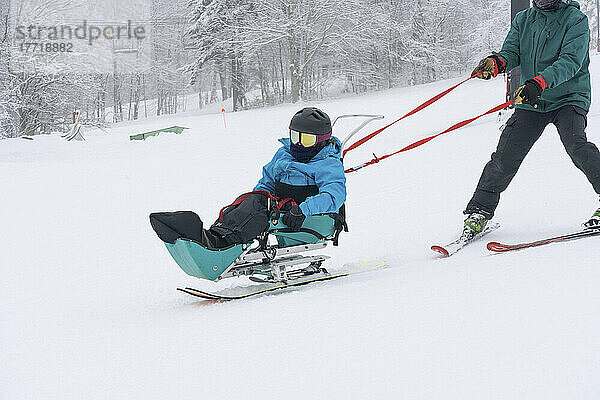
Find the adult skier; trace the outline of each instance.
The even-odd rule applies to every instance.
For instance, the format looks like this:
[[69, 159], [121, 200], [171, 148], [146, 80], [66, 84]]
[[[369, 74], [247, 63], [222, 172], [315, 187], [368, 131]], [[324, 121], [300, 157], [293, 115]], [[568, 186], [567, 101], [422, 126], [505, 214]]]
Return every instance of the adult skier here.
[[[485, 167], [474, 195], [464, 211], [467, 217], [464, 223], [463, 238], [470, 240], [485, 229], [487, 223], [493, 216], [500, 199], [500, 195], [508, 186], [524, 159], [547, 125], [551, 123], [555, 125], [564, 146], [576, 167], [584, 173], [596, 192], [600, 195], [600, 153], [595, 145], [588, 142], [585, 131], [591, 99], [590, 75], [588, 70], [590, 33], [587, 16], [580, 11], [578, 2], [571, 0], [533, 0], [533, 7], [516, 14], [500, 52], [496, 52], [481, 61], [472, 74], [486, 80], [521, 65], [521, 85], [515, 93], [515, 111], [503, 130], [496, 150]], [[600, 228], [600, 207], [584, 225], [587, 228]]]
[[[337, 214], [346, 200], [346, 182], [343, 165], [341, 161], [342, 151], [341, 141], [332, 135], [332, 127], [330, 119], [327, 114], [317, 108], [309, 107], [297, 112], [292, 118], [289, 128], [289, 138], [280, 139], [282, 145], [269, 163], [264, 166], [262, 177], [252, 192], [242, 195], [232, 204], [224, 208], [216, 222], [207, 230], [203, 229], [203, 223], [196, 214], [190, 211], [152, 213], [150, 217], [152, 227], [164, 242], [173, 243], [180, 237], [192, 239], [210, 249], [219, 249], [250, 242], [269, 228], [270, 214], [276, 207], [281, 214], [281, 221], [294, 231], [300, 230], [307, 216], [319, 214]], [[284, 203], [283, 199], [293, 199]]]

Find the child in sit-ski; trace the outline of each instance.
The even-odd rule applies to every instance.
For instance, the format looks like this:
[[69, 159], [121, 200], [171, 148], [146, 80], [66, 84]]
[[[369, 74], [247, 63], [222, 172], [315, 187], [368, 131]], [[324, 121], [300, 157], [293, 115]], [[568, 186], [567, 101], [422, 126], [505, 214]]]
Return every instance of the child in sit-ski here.
[[222, 209], [219, 218], [208, 230], [204, 230], [201, 221], [195, 213], [189, 211], [170, 213], [155, 213], [150, 216], [152, 226], [163, 241], [173, 243], [180, 237], [191, 239], [209, 248], [216, 249], [225, 248], [237, 244], [250, 242], [268, 228], [271, 214], [275, 209], [279, 210], [282, 222], [294, 231], [301, 229], [306, 217], [318, 214], [337, 214], [346, 199], [346, 191], [344, 169], [341, 161], [342, 151], [341, 141], [332, 136], [331, 121], [327, 114], [317, 108], [309, 107], [297, 112], [292, 118], [289, 128], [289, 137], [281, 139], [282, 147], [278, 149], [273, 158], [263, 169], [263, 175], [252, 192], [242, 195], [232, 204]]

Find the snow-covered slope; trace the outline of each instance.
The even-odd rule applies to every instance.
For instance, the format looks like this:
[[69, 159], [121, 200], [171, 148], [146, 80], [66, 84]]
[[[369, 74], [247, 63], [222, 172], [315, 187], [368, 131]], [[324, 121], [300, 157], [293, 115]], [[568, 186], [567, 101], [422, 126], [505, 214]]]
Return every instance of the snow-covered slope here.
[[[592, 399], [600, 397], [600, 274], [597, 238], [503, 255], [490, 255], [481, 242], [448, 259], [439, 259], [428, 249], [431, 244], [450, 241], [461, 230], [462, 212], [499, 137], [495, 115], [382, 163], [348, 175], [350, 233], [343, 235], [340, 248], [326, 250], [334, 258], [332, 269], [347, 262], [386, 259], [389, 269], [272, 295], [221, 304], [208, 304], [175, 291], [176, 286], [199, 286], [203, 283], [182, 273], [150, 228], [147, 216], [151, 211], [191, 209], [211, 223], [220, 207], [254, 186], [265, 162], [269, 161], [299, 104], [228, 114], [226, 130], [220, 114], [172, 116], [121, 125], [104, 132], [84, 132], [87, 142], [66, 142], [55, 136], [0, 141], [0, 220], [2, 224], [0, 268], [0, 399], [363, 399]], [[490, 241], [517, 242], [577, 230], [597, 205], [597, 198], [585, 178], [570, 162], [554, 128], [549, 126], [504, 197], [496, 215], [503, 227], [489, 236]], [[390, 129], [347, 157], [348, 166], [401, 147], [502, 102], [505, 82], [499, 79], [492, 82], [470, 82], [433, 106]], [[391, 121], [456, 80], [316, 103], [332, 116], [350, 113], [383, 113]], [[166, 135], [130, 143], [128, 135], [178, 124], [191, 128], [181, 135]], [[599, 105], [595, 103], [589, 118], [588, 138], [600, 144]], [[351, 124], [341, 122], [335, 133], [342, 137]], [[599, 72], [600, 59], [595, 57], [593, 70]]]

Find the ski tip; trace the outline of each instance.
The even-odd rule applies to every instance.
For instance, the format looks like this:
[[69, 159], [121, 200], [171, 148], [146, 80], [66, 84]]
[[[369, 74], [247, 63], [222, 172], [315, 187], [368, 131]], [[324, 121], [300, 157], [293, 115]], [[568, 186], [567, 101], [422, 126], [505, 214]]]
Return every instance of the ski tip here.
[[506, 249], [506, 246], [500, 243], [496, 242], [489, 242], [486, 247], [490, 251], [497, 252], [501, 252]]
[[450, 255], [448, 251], [442, 247], [440, 246], [435, 245], [430, 248], [435, 252], [436, 252], [444, 257], [449, 257]]
[[200, 298], [207, 300], [218, 300], [218, 298], [209, 294], [201, 292], [193, 288], [188, 287], [184, 288], [179, 288], [178, 286], [177, 290], [187, 294], [195, 297]]

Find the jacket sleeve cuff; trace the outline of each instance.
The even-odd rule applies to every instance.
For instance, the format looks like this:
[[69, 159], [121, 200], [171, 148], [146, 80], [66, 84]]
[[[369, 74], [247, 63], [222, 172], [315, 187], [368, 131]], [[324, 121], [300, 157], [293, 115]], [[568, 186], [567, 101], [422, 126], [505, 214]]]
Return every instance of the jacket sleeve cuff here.
[[502, 57], [497, 54], [493, 54], [489, 57], [494, 60], [495, 66], [495, 77], [499, 74], [505, 73], [507, 69], [507, 62]]
[[299, 204], [299, 207], [304, 215], [307, 216], [311, 216], [310, 211], [306, 202], [301, 202], [303, 203]]
[[540, 86], [542, 90], [544, 90], [549, 87], [546, 81], [543, 76], [539, 75], [533, 78], [533, 80]]

